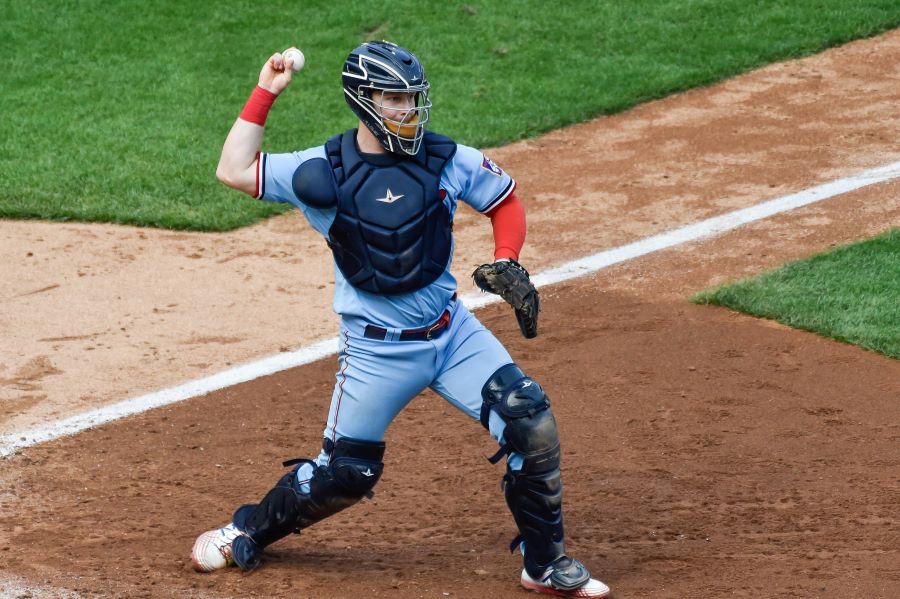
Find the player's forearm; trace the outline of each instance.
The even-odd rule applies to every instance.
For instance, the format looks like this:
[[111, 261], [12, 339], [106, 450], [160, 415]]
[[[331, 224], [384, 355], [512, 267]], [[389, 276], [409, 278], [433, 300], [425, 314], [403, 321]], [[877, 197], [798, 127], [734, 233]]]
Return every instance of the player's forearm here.
[[255, 196], [257, 186], [256, 173], [256, 165], [262, 142], [265, 122], [269, 111], [277, 95], [258, 86], [250, 96], [241, 114], [232, 127], [226, 139], [216, 172], [218, 179], [230, 187]]
[[487, 214], [491, 218], [495, 243], [495, 260], [508, 259], [518, 260], [519, 254], [524, 244], [526, 233], [526, 221], [524, 208], [513, 191], [498, 207]]

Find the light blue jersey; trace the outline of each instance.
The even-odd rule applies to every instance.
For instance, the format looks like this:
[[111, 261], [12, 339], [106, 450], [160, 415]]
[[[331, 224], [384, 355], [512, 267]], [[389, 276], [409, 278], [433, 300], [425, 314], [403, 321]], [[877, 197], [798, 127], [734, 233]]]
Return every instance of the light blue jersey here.
[[[502, 366], [512, 363], [512, 358], [500, 343], [455, 296], [457, 285], [448, 262], [444, 272], [431, 284], [413, 292], [397, 295], [380, 295], [360, 290], [349, 283], [335, 263], [334, 310], [342, 317], [340, 361], [324, 436], [333, 441], [343, 437], [379, 441], [395, 415], [426, 387], [430, 387], [473, 419], [478, 419], [482, 403], [481, 388], [487, 379]], [[441, 195], [452, 219], [460, 199], [485, 215], [511, 195], [515, 187], [513, 179], [479, 151], [459, 144], [456, 153], [445, 165], [440, 177]], [[257, 199], [296, 205], [316, 231], [327, 239], [338, 208], [313, 208], [300, 201], [293, 189], [293, 174], [304, 161], [326, 157], [325, 146], [318, 146], [303, 151], [280, 154], [261, 154], [259, 158]], [[449, 315], [446, 332], [429, 340], [401, 341], [402, 331], [434, 324], [443, 315]], [[492, 436], [502, 442], [505, 423], [493, 413], [489, 422]], [[366, 335], [366, 326], [380, 326], [385, 332], [383, 338], [373, 339]], [[508, 459], [512, 467], [518, 469], [522, 458], [513, 452]], [[324, 450], [317, 460], [320, 465], [327, 464], [328, 454]], [[302, 476], [299, 480], [301, 491], [308, 491]]]
[[[334, 268], [335, 284], [333, 308], [343, 319], [345, 326], [358, 330], [368, 324], [375, 324], [388, 328], [416, 328], [435, 321], [446, 308], [457, 288], [457, 281], [450, 272], [451, 258], [442, 274], [431, 284], [414, 292], [392, 296], [379, 295], [363, 291], [350, 285], [335, 264]], [[513, 179], [477, 149], [458, 144], [456, 153], [443, 169], [440, 179], [443, 200], [453, 218], [460, 199], [480, 213], [488, 213], [511, 194], [515, 186]], [[257, 197], [264, 200], [292, 204], [302, 212], [312, 227], [326, 238], [337, 213], [337, 208], [320, 209], [309, 207], [298, 199], [293, 189], [292, 180], [295, 171], [306, 160], [326, 157], [324, 145], [297, 152], [259, 155], [258, 179], [260, 183]]]

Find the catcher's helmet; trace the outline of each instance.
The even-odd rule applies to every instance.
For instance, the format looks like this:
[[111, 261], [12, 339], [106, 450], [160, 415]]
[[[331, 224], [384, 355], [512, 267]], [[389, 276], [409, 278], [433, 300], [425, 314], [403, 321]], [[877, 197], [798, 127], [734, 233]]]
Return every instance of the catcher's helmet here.
[[[394, 153], [414, 155], [418, 152], [429, 117], [430, 102], [428, 98], [429, 83], [426, 78], [423, 65], [413, 53], [393, 43], [385, 41], [365, 42], [352, 51], [345, 62], [342, 74], [342, 81], [346, 101], [352, 110], [374, 135], [386, 150]], [[391, 91], [414, 94], [414, 104], [400, 121], [384, 117], [382, 111], [377, 92]]]

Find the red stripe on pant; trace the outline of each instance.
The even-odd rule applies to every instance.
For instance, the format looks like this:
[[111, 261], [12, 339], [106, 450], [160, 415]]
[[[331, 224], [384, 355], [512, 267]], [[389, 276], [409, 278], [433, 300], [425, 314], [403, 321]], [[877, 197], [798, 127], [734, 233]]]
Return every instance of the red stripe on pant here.
[[349, 331], [345, 331], [345, 364], [341, 372], [342, 379], [339, 385], [339, 391], [337, 403], [335, 410], [334, 422], [332, 428], [332, 434], [331, 439], [334, 444], [336, 441], [336, 429], [338, 418], [343, 392], [343, 385], [346, 380], [345, 372], [349, 365]]

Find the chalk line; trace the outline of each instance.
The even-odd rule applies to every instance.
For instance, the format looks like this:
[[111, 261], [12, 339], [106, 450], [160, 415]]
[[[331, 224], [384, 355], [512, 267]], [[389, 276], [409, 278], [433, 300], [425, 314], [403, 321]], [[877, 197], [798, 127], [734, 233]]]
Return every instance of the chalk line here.
[[[655, 235], [618, 247], [596, 253], [537, 274], [531, 279], [539, 288], [593, 273], [612, 265], [685, 243], [713, 236], [774, 215], [818, 202], [868, 186], [900, 178], [900, 161], [851, 176]], [[177, 386], [133, 398], [19, 432], [0, 435], [0, 457], [9, 456], [19, 449], [64, 436], [71, 435], [112, 421], [185, 400], [281, 371], [313, 362], [338, 353], [338, 337], [320, 341], [291, 352], [285, 352]], [[475, 292], [460, 297], [471, 310], [502, 300], [496, 296]]]

